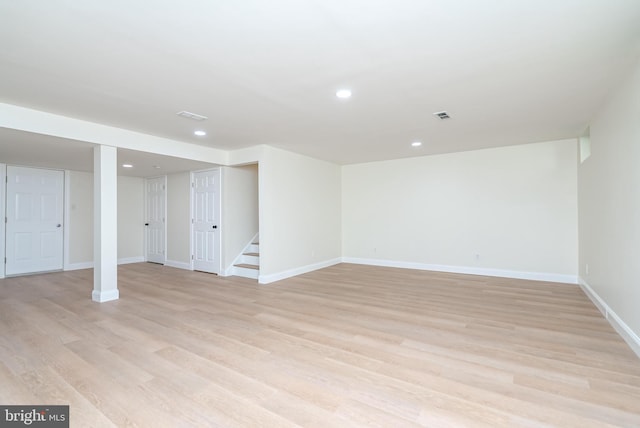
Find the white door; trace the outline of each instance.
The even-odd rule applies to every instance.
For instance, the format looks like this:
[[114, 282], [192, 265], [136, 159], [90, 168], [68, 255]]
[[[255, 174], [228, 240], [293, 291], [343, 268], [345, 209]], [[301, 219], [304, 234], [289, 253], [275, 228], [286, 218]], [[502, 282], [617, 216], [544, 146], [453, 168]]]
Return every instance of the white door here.
[[14, 275], [59, 270], [63, 269], [63, 214], [64, 172], [60, 171], [7, 166], [6, 239], [6, 275]]
[[219, 274], [220, 270], [220, 197], [221, 185], [220, 180], [221, 174], [219, 169], [193, 173], [193, 242], [193, 266], [195, 270]]
[[166, 177], [145, 179], [146, 187], [146, 220], [145, 224], [146, 260], [150, 262], [165, 264], [165, 256], [165, 227], [166, 193]]

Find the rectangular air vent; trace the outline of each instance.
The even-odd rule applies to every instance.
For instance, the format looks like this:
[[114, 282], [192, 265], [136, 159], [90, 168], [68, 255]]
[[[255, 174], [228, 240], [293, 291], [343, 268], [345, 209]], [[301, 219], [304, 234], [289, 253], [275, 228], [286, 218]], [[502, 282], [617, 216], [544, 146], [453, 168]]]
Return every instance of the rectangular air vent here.
[[207, 117], [205, 116], [186, 111], [181, 111], [177, 113], [177, 115], [182, 117], [198, 121], [203, 121], [207, 119]]
[[441, 112], [437, 112], [433, 113], [433, 115], [442, 120], [449, 119], [451, 119], [450, 118], [449, 114], [445, 111], [439, 111]]

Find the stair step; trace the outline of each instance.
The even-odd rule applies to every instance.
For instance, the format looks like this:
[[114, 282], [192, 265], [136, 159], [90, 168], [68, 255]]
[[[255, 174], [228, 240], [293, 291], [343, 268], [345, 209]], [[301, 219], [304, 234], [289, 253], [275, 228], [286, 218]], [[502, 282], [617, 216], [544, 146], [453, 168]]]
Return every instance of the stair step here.
[[250, 264], [240, 263], [242, 264], [237, 264], [233, 266], [238, 267], [249, 269], [259, 270], [259, 266]]
[[255, 252], [245, 252], [247, 253], [243, 253], [243, 255], [248, 256], [250, 256], [259, 257], [259, 253]]

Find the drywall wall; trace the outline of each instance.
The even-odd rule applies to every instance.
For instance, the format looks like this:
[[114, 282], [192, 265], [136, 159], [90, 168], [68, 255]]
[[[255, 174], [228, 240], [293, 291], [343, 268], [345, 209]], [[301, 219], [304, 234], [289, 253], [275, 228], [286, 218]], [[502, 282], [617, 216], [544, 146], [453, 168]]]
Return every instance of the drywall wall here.
[[640, 143], [640, 62], [634, 70], [611, 97], [609, 101], [595, 117], [590, 127], [591, 154], [579, 167], [579, 257], [580, 275], [592, 297], [596, 297], [599, 306], [640, 356]]
[[167, 175], [167, 250], [167, 258], [166, 265], [189, 269], [191, 261], [190, 236], [191, 219], [190, 208], [190, 202], [191, 180], [189, 172]]
[[343, 255], [346, 261], [408, 267], [575, 282], [577, 271], [577, 143], [574, 139], [466, 152], [344, 166], [342, 171]]
[[222, 258], [222, 271], [229, 269], [235, 259], [258, 232], [258, 165], [253, 165], [222, 168], [222, 247], [223, 251]]
[[260, 234], [261, 268], [259, 282], [266, 283], [302, 273], [339, 262], [341, 252], [341, 169], [339, 165], [265, 146], [259, 166]]
[[118, 206], [118, 259], [120, 263], [125, 262], [139, 262], [144, 260], [144, 179], [137, 177], [118, 176], [117, 202]]
[[[93, 260], [93, 174], [84, 172], [68, 171], [66, 176], [69, 181], [66, 207], [69, 211], [67, 228], [69, 237], [68, 246], [68, 258], [65, 269], [87, 268], [92, 266]], [[118, 262], [131, 262], [142, 261], [144, 257], [143, 178], [118, 176]]]
[[68, 230], [69, 241], [68, 242], [68, 257], [66, 269], [80, 267], [91, 267], [93, 260], [93, 214], [94, 210], [93, 191], [93, 174], [84, 172], [72, 171], [68, 171], [66, 177], [69, 182], [67, 186], [68, 192], [67, 197], [68, 222], [65, 226]]

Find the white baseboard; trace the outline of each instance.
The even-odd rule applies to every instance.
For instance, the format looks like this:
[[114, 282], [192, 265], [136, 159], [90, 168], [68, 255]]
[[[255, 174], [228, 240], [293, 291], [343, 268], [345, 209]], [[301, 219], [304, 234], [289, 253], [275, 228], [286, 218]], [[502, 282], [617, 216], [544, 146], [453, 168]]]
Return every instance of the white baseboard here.
[[64, 271], [68, 271], [86, 269], [90, 269], [94, 267], [92, 262], [82, 262], [78, 263], [74, 263], [66, 264], [63, 269]]
[[321, 262], [292, 269], [280, 272], [274, 274], [264, 275], [259, 275], [258, 282], [261, 284], [267, 284], [299, 275], [313, 271], [331, 266], [338, 264], [342, 262], [341, 258], [336, 258]]
[[579, 284], [581, 288], [603, 315], [611, 325], [625, 341], [636, 354], [640, 358], [640, 338], [606, 303], [591, 287], [581, 276], [579, 279]]
[[187, 270], [192, 270], [191, 264], [188, 262], [182, 262], [170, 260], [166, 260], [165, 262], [165, 266], [182, 269]]
[[[71, 263], [64, 265], [63, 270], [68, 271], [86, 269], [93, 269], [94, 265], [93, 261], [89, 262]], [[145, 258], [141, 256], [139, 257], [123, 258], [117, 260], [118, 265], [145, 262]]]
[[146, 261], [144, 257], [140, 256], [138, 257], [122, 258], [117, 260], [118, 265], [135, 263], [139, 263], [144, 262]]
[[105, 291], [93, 290], [92, 295], [92, 300], [101, 303], [111, 301], [119, 299], [119, 289], [113, 290], [107, 290]]
[[390, 260], [343, 257], [342, 260], [345, 263], [361, 264], [368, 265], [411, 269], [464, 274], [499, 277], [543, 281], [575, 284], [579, 283], [576, 275], [569, 275], [549, 273], [527, 272], [485, 268], [427, 264], [412, 262], [392, 261]]

